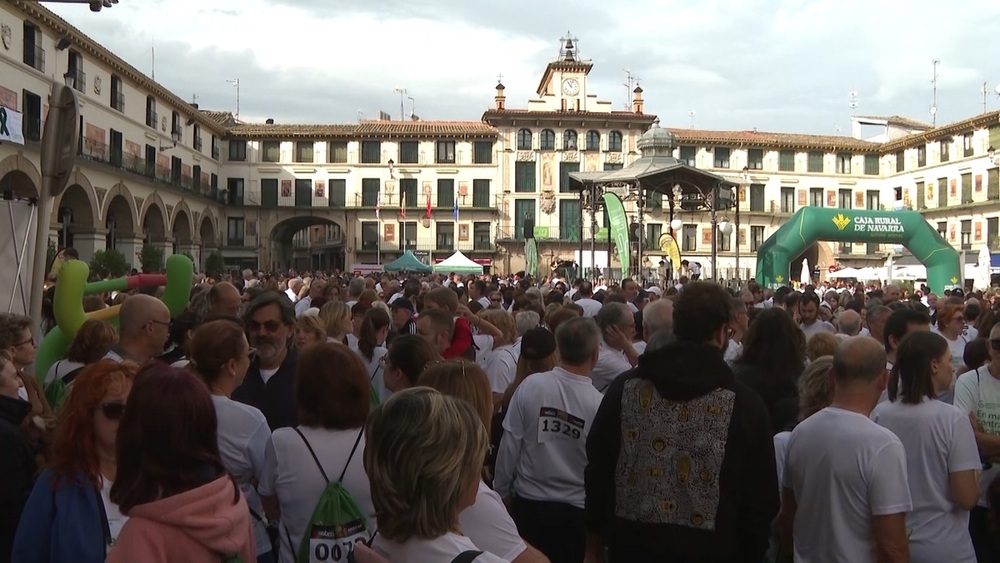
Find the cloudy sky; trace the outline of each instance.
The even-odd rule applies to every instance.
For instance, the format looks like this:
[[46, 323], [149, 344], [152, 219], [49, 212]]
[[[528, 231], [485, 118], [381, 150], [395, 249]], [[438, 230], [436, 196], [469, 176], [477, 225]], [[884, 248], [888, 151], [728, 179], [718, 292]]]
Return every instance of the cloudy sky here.
[[924, 0], [709, 0], [705, 1], [629, 0], [618, 5], [600, 0], [122, 0], [117, 6], [95, 14], [79, 4], [47, 4], [58, 14], [147, 74], [152, 70], [151, 49], [155, 45], [155, 78], [186, 100], [197, 94], [201, 108], [236, 111], [236, 89], [225, 80], [240, 78], [242, 120], [254, 122], [271, 116], [280, 123], [336, 123], [376, 117], [380, 109], [399, 116], [399, 88], [407, 89], [406, 114], [415, 102], [415, 112], [424, 119], [477, 119], [492, 104], [497, 75], [502, 72], [509, 107], [523, 107], [533, 93], [546, 64], [558, 56], [559, 40], [569, 29], [578, 39], [582, 56], [594, 62], [588, 89], [623, 110], [626, 103], [625, 68], [637, 75], [645, 91], [647, 112], [658, 114], [666, 126], [714, 129], [752, 129], [825, 134], [850, 133], [850, 91], [858, 91], [857, 115], [901, 115], [930, 122], [932, 59], [939, 59], [937, 124], [962, 119], [983, 111], [982, 83], [988, 83], [987, 109], [999, 109], [1000, 59], [990, 37], [1000, 27], [1000, 3], [975, 0], [947, 3]]

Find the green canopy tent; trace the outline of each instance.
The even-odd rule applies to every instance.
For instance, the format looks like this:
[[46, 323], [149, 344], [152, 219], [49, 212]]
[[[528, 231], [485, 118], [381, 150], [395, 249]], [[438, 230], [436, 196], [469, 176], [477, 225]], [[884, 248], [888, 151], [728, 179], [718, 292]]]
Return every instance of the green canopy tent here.
[[434, 265], [432, 270], [436, 273], [479, 274], [483, 274], [483, 266], [473, 261], [467, 257], [460, 251], [456, 252], [441, 262]]
[[385, 265], [384, 270], [388, 272], [403, 272], [426, 273], [431, 273], [432, 268], [419, 260], [411, 251], [407, 250], [404, 254], [397, 259]]

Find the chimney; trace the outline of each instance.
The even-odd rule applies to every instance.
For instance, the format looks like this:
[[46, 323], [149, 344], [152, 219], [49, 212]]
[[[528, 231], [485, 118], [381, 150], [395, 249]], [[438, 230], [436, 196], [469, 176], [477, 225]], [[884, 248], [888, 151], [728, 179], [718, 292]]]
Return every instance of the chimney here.
[[265, 122], [266, 125], [274, 125], [274, 119], [272, 118], [267, 118]]
[[637, 85], [633, 92], [634, 95], [633, 100], [633, 112], [637, 114], [643, 114], [643, 102], [642, 95], [643, 91], [641, 87]]
[[504, 92], [505, 88], [503, 84], [498, 82], [496, 87], [495, 106], [495, 110], [505, 110], [505, 97]]

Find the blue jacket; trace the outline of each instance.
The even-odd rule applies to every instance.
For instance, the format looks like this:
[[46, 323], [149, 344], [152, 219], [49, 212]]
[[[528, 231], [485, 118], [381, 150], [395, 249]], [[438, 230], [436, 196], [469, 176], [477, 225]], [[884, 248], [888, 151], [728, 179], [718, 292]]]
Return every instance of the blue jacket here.
[[44, 563], [70, 561], [82, 563], [103, 563], [106, 558], [102, 512], [98, 489], [79, 474], [72, 480], [64, 478], [54, 490], [51, 470], [45, 469], [37, 479], [24, 508], [14, 541], [12, 560], [21, 563]]

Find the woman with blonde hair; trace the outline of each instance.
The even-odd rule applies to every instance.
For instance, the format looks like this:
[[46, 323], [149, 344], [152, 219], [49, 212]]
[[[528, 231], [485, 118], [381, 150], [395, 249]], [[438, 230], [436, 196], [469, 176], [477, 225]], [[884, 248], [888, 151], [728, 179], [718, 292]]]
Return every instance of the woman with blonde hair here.
[[335, 342], [347, 345], [347, 335], [352, 329], [352, 317], [350, 308], [344, 302], [338, 301], [327, 301], [320, 310], [319, 317], [325, 329], [327, 342]]
[[806, 359], [811, 362], [822, 356], [832, 356], [838, 346], [840, 341], [835, 334], [827, 332], [817, 332], [808, 338], [805, 349]]
[[493, 350], [486, 356], [484, 369], [488, 377], [493, 394], [494, 412], [498, 408], [506, 390], [514, 380], [516, 374], [518, 353], [514, 348], [516, 336], [516, 328], [512, 315], [503, 310], [485, 309], [477, 315], [499, 330], [500, 335], [494, 337]]
[[509, 561], [484, 551], [463, 533], [460, 516], [465, 509], [475, 504], [480, 489], [482, 468], [488, 448], [488, 438], [485, 426], [475, 408], [466, 401], [443, 395], [434, 389], [418, 387], [397, 393], [373, 412], [366, 425], [366, 440], [369, 445], [364, 452], [364, 465], [371, 482], [372, 498], [379, 526], [373, 546], [392, 561], [453, 561], [458, 556], [475, 563], [501, 563]]
[[322, 321], [317, 315], [312, 315], [304, 314], [296, 319], [294, 327], [294, 338], [296, 349], [301, 351], [312, 345], [327, 342], [327, 334]]
[[[490, 488], [484, 481], [480, 480], [475, 503], [461, 512], [460, 517], [461, 530], [477, 547], [511, 561], [520, 562], [545, 560], [541, 553], [527, 545], [518, 534], [517, 529], [500, 496]], [[475, 409], [488, 433], [491, 427], [493, 407], [492, 396], [486, 375], [478, 365], [461, 359], [457, 359], [433, 364], [427, 368], [418, 381], [419, 386], [432, 388], [446, 395], [466, 401]]]

